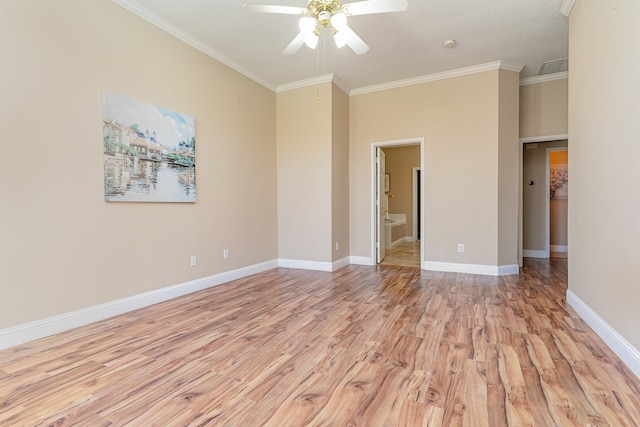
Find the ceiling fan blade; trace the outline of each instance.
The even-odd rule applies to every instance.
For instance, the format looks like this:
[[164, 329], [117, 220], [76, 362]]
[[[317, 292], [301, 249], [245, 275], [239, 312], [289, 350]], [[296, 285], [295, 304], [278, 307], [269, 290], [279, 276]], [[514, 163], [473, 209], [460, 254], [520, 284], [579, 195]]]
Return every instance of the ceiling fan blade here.
[[359, 15], [405, 11], [408, 6], [407, 0], [366, 0], [357, 2], [345, 4], [343, 8], [347, 15]]
[[339, 30], [343, 37], [345, 42], [357, 55], [361, 55], [369, 50], [369, 46], [346, 24], [341, 26]]
[[286, 55], [291, 55], [296, 53], [304, 43], [306, 38], [309, 34], [308, 32], [301, 31], [291, 42], [285, 49], [283, 52]]
[[251, 12], [266, 13], [286, 14], [295, 15], [302, 15], [306, 13], [308, 9], [304, 8], [291, 6], [267, 5], [246, 3], [241, 7], [244, 9]]

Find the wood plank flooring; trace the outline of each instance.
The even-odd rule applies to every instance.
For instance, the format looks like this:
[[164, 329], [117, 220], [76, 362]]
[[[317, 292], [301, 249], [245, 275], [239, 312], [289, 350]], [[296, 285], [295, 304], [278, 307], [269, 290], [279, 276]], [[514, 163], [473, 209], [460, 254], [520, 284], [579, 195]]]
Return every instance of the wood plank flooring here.
[[0, 426], [488, 426], [637, 426], [640, 422], [640, 382], [566, 304], [567, 260], [526, 260], [520, 275], [499, 278], [462, 274], [427, 272], [415, 268], [348, 266], [334, 273], [277, 269], [0, 352]]
[[405, 242], [393, 248], [387, 249], [385, 251], [386, 255], [380, 264], [384, 265], [407, 266], [420, 267], [420, 241], [414, 242]]

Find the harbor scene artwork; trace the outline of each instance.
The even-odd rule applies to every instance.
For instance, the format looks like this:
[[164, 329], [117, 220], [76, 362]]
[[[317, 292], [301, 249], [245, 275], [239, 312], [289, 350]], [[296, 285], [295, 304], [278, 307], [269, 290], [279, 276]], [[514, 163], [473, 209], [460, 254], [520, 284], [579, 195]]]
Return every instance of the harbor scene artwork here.
[[142, 202], [196, 202], [195, 152], [195, 119], [189, 116], [120, 95], [105, 91], [103, 97], [104, 188], [106, 201]]

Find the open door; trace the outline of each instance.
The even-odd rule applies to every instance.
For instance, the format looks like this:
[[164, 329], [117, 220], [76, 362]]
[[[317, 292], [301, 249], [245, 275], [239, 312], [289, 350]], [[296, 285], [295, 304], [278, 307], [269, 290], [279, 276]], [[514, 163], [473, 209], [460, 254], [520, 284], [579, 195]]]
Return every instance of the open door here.
[[380, 147], [376, 147], [376, 189], [375, 193], [376, 203], [376, 262], [379, 263], [385, 258], [385, 220], [387, 208], [385, 201], [384, 185], [385, 171], [385, 153]]

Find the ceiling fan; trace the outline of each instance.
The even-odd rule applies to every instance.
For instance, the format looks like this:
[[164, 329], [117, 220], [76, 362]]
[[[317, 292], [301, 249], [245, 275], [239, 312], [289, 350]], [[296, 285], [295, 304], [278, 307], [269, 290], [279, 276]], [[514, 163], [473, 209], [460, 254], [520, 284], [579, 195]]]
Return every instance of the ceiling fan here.
[[344, 4], [339, 0], [309, 0], [306, 8], [291, 6], [267, 5], [247, 3], [242, 7], [248, 11], [255, 12], [297, 15], [301, 16], [299, 23], [300, 32], [285, 49], [283, 53], [289, 55], [296, 53], [304, 43], [313, 50], [317, 45], [321, 29], [332, 29], [335, 42], [339, 48], [347, 44], [358, 56], [368, 51], [369, 47], [347, 24], [347, 17], [352, 16], [381, 13], [404, 11], [408, 6], [407, 0], [367, 0]]

